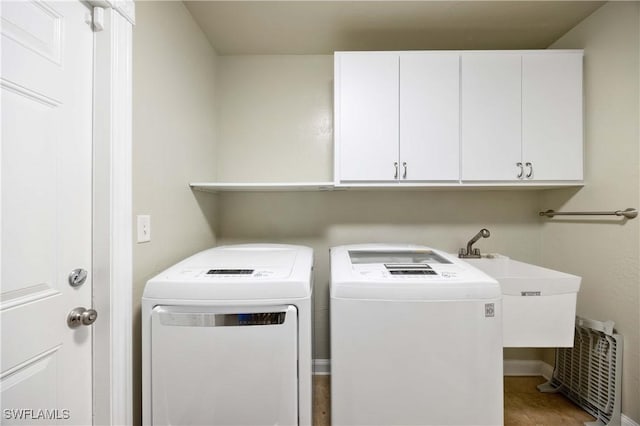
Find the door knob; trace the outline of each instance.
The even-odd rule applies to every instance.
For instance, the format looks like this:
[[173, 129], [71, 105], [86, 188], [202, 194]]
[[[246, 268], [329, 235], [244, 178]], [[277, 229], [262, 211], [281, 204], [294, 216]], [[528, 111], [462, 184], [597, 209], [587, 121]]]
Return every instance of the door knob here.
[[92, 309], [86, 309], [82, 307], [78, 307], [69, 312], [67, 320], [68, 326], [71, 328], [76, 328], [82, 325], [87, 326], [93, 324], [96, 320], [98, 315], [96, 310]]

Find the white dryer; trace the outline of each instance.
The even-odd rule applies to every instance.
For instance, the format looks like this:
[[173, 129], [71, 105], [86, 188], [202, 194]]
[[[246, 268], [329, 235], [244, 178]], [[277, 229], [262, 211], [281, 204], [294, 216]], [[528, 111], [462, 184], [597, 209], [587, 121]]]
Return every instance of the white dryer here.
[[410, 245], [353, 245], [332, 248], [330, 300], [331, 316], [332, 424], [341, 426], [360, 425], [503, 425], [503, 395], [501, 294], [498, 282], [466, 263], [446, 253], [426, 247]]
[[242, 425], [247, 426], [270, 425], [312, 425], [312, 352], [312, 277], [313, 253], [309, 247], [263, 244], [223, 246], [203, 251], [177, 264], [148, 281], [142, 299], [143, 377], [143, 424], [148, 425]]

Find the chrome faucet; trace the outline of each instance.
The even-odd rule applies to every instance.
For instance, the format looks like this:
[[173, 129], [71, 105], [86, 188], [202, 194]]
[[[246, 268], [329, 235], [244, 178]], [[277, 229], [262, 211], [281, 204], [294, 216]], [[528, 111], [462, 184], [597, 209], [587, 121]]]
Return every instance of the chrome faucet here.
[[460, 258], [480, 258], [481, 256], [480, 250], [477, 248], [473, 249], [472, 246], [475, 243], [481, 238], [488, 238], [490, 235], [489, 229], [483, 228], [471, 239], [469, 241], [466, 248], [460, 248], [458, 256]]

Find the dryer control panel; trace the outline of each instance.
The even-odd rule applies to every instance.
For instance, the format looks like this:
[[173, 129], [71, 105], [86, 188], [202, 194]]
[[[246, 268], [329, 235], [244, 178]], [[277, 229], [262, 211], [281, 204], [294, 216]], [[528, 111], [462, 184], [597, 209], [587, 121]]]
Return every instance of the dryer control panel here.
[[198, 279], [207, 280], [212, 282], [227, 281], [236, 281], [246, 279], [250, 279], [285, 278], [290, 274], [290, 268], [277, 268], [279, 267], [254, 269], [246, 268], [232, 268], [225, 267], [221, 268], [186, 268], [179, 271], [179, 276], [184, 279]]
[[254, 273], [254, 269], [212, 269], [207, 272], [207, 275], [251, 275]]

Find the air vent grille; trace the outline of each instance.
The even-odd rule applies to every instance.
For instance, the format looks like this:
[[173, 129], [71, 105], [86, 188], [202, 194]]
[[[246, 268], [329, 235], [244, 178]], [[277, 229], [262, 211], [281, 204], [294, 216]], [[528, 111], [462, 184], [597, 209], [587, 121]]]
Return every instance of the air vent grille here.
[[621, 335], [614, 333], [614, 325], [613, 321], [603, 322], [576, 317], [574, 344], [573, 348], [560, 348], [556, 350], [556, 364], [552, 379], [538, 388], [543, 392], [559, 392], [563, 394], [597, 418], [596, 422], [585, 424], [590, 425], [620, 425], [620, 391], [623, 339]]

